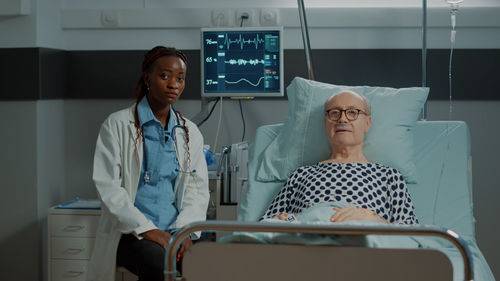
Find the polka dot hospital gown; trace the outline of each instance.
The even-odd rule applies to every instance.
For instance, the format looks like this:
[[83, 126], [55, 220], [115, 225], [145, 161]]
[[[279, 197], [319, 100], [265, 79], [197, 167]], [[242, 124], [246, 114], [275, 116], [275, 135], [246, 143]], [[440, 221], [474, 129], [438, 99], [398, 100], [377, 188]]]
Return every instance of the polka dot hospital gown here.
[[297, 214], [309, 207], [322, 202], [336, 202], [341, 201], [347, 204], [368, 209], [374, 211], [381, 217], [392, 223], [409, 224], [418, 224], [411, 199], [404, 180], [399, 171], [380, 164], [372, 163], [365, 164], [361, 163], [319, 163], [315, 165], [301, 167], [293, 172], [280, 192], [272, 202], [262, 218], [270, 218], [281, 213], [290, 213]]

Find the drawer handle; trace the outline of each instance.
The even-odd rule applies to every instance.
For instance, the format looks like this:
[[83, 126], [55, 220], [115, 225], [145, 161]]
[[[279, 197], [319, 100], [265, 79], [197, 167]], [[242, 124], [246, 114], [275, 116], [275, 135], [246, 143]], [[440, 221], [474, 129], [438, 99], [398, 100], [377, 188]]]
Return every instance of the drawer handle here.
[[73, 255], [78, 254], [84, 251], [85, 249], [69, 248], [68, 247], [65, 251], [65, 253]]
[[70, 270], [72, 271], [68, 271], [65, 275], [66, 277], [70, 277], [72, 278], [77, 277], [85, 273], [83, 272], [85, 271], [78, 271]]
[[85, 226], [77, 225], [68, 225], [70, 226], [66, 226], [63, 230], [63, 231], [70, 232], [76, 232], [81, 230], [85, 228]]

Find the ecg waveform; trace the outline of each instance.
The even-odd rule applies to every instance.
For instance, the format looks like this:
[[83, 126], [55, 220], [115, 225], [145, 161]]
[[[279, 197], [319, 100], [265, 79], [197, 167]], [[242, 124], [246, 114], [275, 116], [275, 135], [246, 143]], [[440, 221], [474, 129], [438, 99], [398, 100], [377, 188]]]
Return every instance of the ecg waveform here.
[[227, 61], [224, 61], [224, 63], [233, 65], [237, 64], [238, 65], [244, 65], [251, 64], [249, 65], [265, 64], [265, 60], [263, 59], [252, 59], [248, 60], [242, 59], [231, 59]]
[[244, 81], [253, 86], [256, 87], [259, 85], [264, 78], [265, 77], [260, 77], [258, 81], [256, 82], [258, 83], [253, 83], [250, 81], [244, 78], [242, 78], [236, 81], [229, 81], [225, 80], [226, 83], [229, 84], [236, 84], [241, 82]]
[[242, 37], [241, 33], [238, 38], [239, 39], [231, 40], [229, 37], [226, 32], [225, 36], [225, 40], [224, 43], [229, 51], [231, 44], [238, 44], [240, 45], [240, 49], [243, 49], [244, 44], [253, 44], [255, 45], [255, 49], [258, 49], [259, 44], [261, 44], [265, 42], [264, 39], [259, 38], [259, 34], [257, 34], [256, 38], [246, 40]]

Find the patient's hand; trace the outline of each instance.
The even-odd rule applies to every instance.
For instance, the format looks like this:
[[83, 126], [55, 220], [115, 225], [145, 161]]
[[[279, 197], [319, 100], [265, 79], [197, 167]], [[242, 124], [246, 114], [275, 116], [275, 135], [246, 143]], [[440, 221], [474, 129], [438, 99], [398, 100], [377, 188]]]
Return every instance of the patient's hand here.
[[384, 219], [379, 216], [374, 212], [370, 210], [353, 206], [342, 208], [332, 208], [336, 211], [334, 215], [331, 216], [330, 221], [333, 222], [343, 222], [352, 220], [356, 220], [373, 221], [378, 222], [389, 223]]
[[[276, 216], [272, 217], [272, 219], [276, 219], [286, 221], [288, 221], [287, 217], [293, 214], [286, 213], [282, 213]], [[298, 214], [294, 214], [294, 216], [298, 216]]]

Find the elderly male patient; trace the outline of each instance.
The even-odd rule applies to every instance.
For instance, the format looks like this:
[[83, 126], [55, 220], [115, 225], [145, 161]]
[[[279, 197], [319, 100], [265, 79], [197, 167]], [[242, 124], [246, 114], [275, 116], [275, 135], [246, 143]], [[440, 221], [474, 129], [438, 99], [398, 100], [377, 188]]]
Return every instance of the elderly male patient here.
[[342, 222], [357, 220], [402, 224], [418, 224], [412, 202], [402, 175], [398, 170], [378, 163], [371, 163], [362, 152], [364, 138], [371, 126], [371, 110], [368, 100], [362, 95], [349, 91], [345, 91], [332, 95], [324, 104], [324, 121], [326, 132], [332, 151], [328, 159], [313, 165], [300, 167], [292, 173], [279, 193], [269, 206], [262, 219], [273, 218], [283, 220], [289, 219], [292, 214], [297, 216], [306, 209], [320, 203], [329, 202], [337, 202], [343, 207], [333, 208], [333, 214], [330, 218], [330, 222]]

